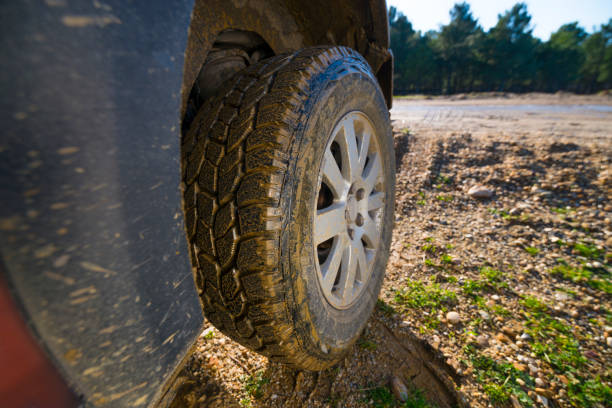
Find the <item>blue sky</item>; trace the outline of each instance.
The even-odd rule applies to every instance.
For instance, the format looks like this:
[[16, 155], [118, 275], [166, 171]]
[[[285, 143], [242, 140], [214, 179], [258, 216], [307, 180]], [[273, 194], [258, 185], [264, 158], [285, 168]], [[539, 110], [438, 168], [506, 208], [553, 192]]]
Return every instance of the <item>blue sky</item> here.
[[[600, 24], [605, 23], [612, 17], [612, 0], [526, 0], [525, 2], [532, 17], [532, 26], [534, 26], [534, 35], [544, 40], [548, 40], [551, 33], [555, 31], [564, 23], [576, 21], [589, 32], [593, 32], [593, 25], [598, 28]], [[458, 0], [387, 0], [387, 5], [395, 7], [406, 15], [413, 25], [415, 30], [427, 31], [433, 29], [438, 29], [440, 24], [447, 24], [450, 20], [449, 11]], [[518, 0], [468, 0], [473, 13], [485, 30], [496, 24], [498, 15], [511, 8]]]

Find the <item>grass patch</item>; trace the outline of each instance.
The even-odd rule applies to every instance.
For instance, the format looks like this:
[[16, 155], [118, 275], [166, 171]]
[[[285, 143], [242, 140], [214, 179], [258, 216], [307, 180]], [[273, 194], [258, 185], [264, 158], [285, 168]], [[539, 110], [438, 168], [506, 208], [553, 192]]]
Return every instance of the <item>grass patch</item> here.
[[499, 270], [487, 266], [480, 268], [480, 275], [485, 281], [488, 286], [496, 290], [498, 290], [503, 287], [507, 289], [508, 285], [504, 280], [503, 282], [504, 273]]
[[551, 275], [576, 283], [584, 283], [594, 289], [599, 290], [608, 294], [612, 294], [612, 284], [609, 273], [605, 272], [605, 275], [601, 276], [595, 274], [591, 269], [582, 267], [575, 268], [568, 265], [564, 261], [562, 263], [556, 266], [549, 271]]
[[373, 407], [378, 408], [435, 408], [435, 406], [428, 403], [424, 397], [421, 391], [413, 387], [408, 389], [408, 397], [406, 401], [402, 403], [396, 399], [387, 386], [380, 386], [365, 390], [367, 402], [372, 401]]
[[421, 248], [423, 251], [428, 253], [435, 254], [438, 250], [437, 246], [433, 244], [430, 243], [423, 245]]
[[361, 339], [358, 344], [361, 349], [372, 351], [376, 350], [378, 346], [377, 343], [374, 342], [370, 340], [365, 339]]
[[378, 299], [376, 305], [379, 311], [380, 310], [385, 316], [390, 317], [396, 313], [396, 310], [390, 305], [383, 300], [382, 299]]
[[579, 345], [576, 340], [576, 334], [572, 327], [560, 320], [556, 319], [550, 315], [548, 306], [535, 297], [529, 296], [525, 296], [520, 302], [526, 310], [525, 314], [526, 320], [526, 331], [532, 338], [531, 349], [537, 356], [550, 364], [553, 369], [559, 373], [564, 374], [574, 373], [586, 363], [586, 360], [579, 350]]
[[447, 312], [447, 306], [455, 303], [457, 299], [455, 292], [441, 288], [439, 284], [433, 283], [426, 285], [422, 282], [417, 280], [408, 283], [405, 289], [400, 291], [396, 291], [394, 300], [401, 308], [424, 309], [429, 311], [429, 315], [423, 315], [425, 328], [429, 329], [436, 328], [439, 323], [437, 316], [438, 311]]
[[249, 401], [249, 405], [244, 405], [245, 406], [250, 406], [251, 399], [260, 399], [264, 394], [264, 386], [269, 383], [269, 379], [263, 377], [263, 371], [259, 371], [252, 375], [247, 376], [243, 376], [242, 380], [243, 382], [243, 388], [249, 398], [241, 399], [241, 406], [246, 399]]
[[535, 247], [529, 246], [528, 246], [524, 248], [525, 251], [532, 256], [535, 256], [539, 254], [539, 249]]
[[417, 200], [416, 204], [418, 205], [422, 205], [422, 206], [426, 204], [425, 193], [421, 191], [421, 192], [418, 193], [419, 200]]
[[463, 292], [468, 296], [469, 296], [475, 299], [481, 296], [477, 295], [485, 290], [492, 291], [498, 291], [502, 288], [507, 288], [508, 284], [503, 279], [505, 274], [501, 271], [487, 266], [481, 268], [479, 272], [480, 276], [478, 280], [469, 279], [465, 281], [462, 287]]
[[454, 261], [451, 255], [447, 254], [443, 254], [440, 259], [443, 264], [453, 264], [454, 262]]
[[463, 292], [467, 295], [470, 296], [474, 297], [475, 295], [483, 290], [485, 286], [480, 280], [477, 280], [467, 279], [464, 283], [462, 287]]
[[575, 211], [574, 210], [568, 207], [553, 207], [555, 208], [551, 208], [551, 211], [558, 214], [562, 215], [566, 215], [570, 213], [571, 211]]
[[443, 184], [447, 185], [451, 184], [452, 180], [450, 176], [439, 174], [436, 178], [434, 182], [438, 187], [436, 188], [441, 188]]
[[596, 378], [583, 381], [573, 381], [568, 384], [568, 397], [574, 404], [574, 406], [578, 406], [588, 408], [596, 406], [612, 406], [612, 389], [603, 383], [599, 376], [595, 377]]
[[588, 259], [597, 259], [601, 257], [601, 252], [598, 248], [593, 245], [591, 245], [584, 243], [576, 243], [574, 246], [574, 250], [582, 256]]
[[519, 379], [523, 381], [527, 387], [533, 388], [535, 384], [533, 378], [526, 373], [518, 370], [511, 364], [498, 362], [489, 357], [478, 354], [473, 346], [466, 346], [465, 350], [470, 359], [476, 379], [483, 387], [484, 392], [487, 394], [491, 402], [495, 404], [505, 404], [510, 402], [511, 395], [515, 396], [523, 406], [534, 406], [534, 402], [523, 388], [517, 381]]
[[401, 291], [397, 291], [394, 299], [397, 304], [410, 308], [429, 308], [438, 309], [445, 305], [455, 304], [456, 300], [456, 296], [455, 292], [441, 288], [439, 284], [433, 283], [426, 285], [419, 281], [408, 282], [407, 287]]
[[451, 195], [437, 195], [436, 198], [438, 201], [445, 202], [450, 202], [454, 200], [454, 197]]

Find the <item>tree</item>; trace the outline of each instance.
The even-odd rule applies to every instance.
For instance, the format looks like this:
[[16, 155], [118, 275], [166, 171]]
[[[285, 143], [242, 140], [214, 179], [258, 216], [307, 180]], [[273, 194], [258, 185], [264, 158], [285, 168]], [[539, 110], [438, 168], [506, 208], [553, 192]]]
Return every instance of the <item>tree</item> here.
[[444, 63], [446, 93], [453, 93], [461, 91], [465, 91], [472, 87], [475, 73], [473, 68], [476, 64], [477, 58], [477, 49], [482, 39], [482, 30], [477, 21], [473, 16], [467, 3], [463, 2], [454, 5], [450, 12], [451, 21], [448, 25], [443, 26], [436, 42], [442, 59]]
[[416, 32], [407, 17], [392, 6], [389, 11], [391, 45], [395, 58], [395, 93], [448, 93], [482, 91], [511, 91], [515, 92], [568, 90], [576, 92], [595, 92], [599, 90], [612, 88], [612, 18], [591, 36], [576, 22], [564, 24], [545, 42], [533, 37], [530, 16], [525, 3], [517, 3], [509, 10], [499, 15], [497, 24], [485, 33], [472, 14], [468, 3], [456, 3], [450, 11], [451, 22], [437, 31], [433, 30], [426, 33]]
[[498, 15], [498, 23], [488, 32], [485, 44], [485, 56], [490, 72], [487, 79], [498, 90], [503, 91], [507, 90], [520, 92], [526, 90], [532, 85], [536, 72], [535, 52], [539, 42], [532, 37], [531, 19], [525, 3], [517, 3], [513, 8], [502, 15]]
[[610, 89], [612, 86], [612, 18], [605, 24], [601, 25], [600, 30], [587, 37], [582, 43], [582, 47], [584, 55], [584, 62], [580, 70], [583, 86], [585, 92], [593, 92], [599, 89]]

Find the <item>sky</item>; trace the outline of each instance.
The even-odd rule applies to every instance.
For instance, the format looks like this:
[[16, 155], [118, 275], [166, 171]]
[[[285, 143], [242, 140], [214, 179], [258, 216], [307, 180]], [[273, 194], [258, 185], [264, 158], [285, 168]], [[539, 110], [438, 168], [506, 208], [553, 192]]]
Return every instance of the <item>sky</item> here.
[[[532, 18], [531, 23], [534, 28], [533, 35], [543, 40], [548, 40], [551, 33], [555, 31], [563, 24], [576, 21], [589, 33], [593, 32], [594, 25], [597, 29], [602, 23], [606, 23], [612, 16], [612, 0], [524, 0]], [[433, 29], [437, 30], [441, 24], [446, 24], [450, 21], [449, 12], [453, 5], [463, 0], [387, 0], [387, 6], [393, 6], [406, 15], [412, 24], [414, 29], [425, 32]], [[482, 27], [487, 30], [496, 24], [498, 15], [510, 9], [519, 0], [466, 0], [470, 5], [473, 16], [477, 18]]]

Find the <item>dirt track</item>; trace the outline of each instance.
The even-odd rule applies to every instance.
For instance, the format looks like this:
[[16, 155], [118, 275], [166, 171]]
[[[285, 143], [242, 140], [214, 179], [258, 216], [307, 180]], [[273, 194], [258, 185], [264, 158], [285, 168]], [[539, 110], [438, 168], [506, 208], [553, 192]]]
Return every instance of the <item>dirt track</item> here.
[[[320, 373], [295, 372], [248, 351], [209, 327], [199, 339], [196, 352], [182, 374], [191, 381], [180, 405], [221, 407], [238, 406], [314, 407], [395, 406], [389, 390], [391, 380], [421, 389], [425, 398], [439, 406], [467, 405], [472, 406], [611, 406], [612, 328], [612, 305], [610, 292], [612, 236], [612, 98], [532, 95], [516, 97], [396, 100], [392, 114], [396, 138], [397, 176], [396, 224], [392, 249], [380, 303], [359, 342], [338, 366]], [[478, 184], [492, 191], [492, 198], [474, 199], [466, 192]]]

